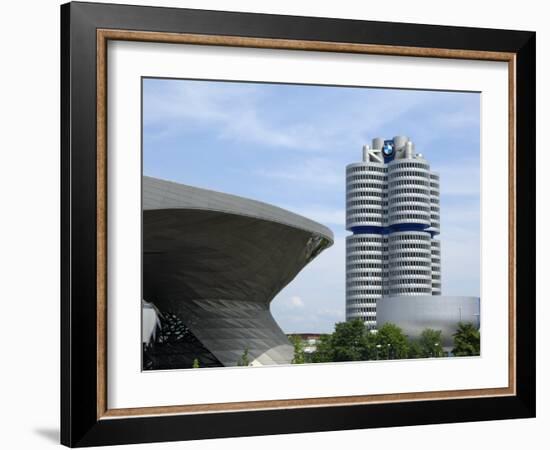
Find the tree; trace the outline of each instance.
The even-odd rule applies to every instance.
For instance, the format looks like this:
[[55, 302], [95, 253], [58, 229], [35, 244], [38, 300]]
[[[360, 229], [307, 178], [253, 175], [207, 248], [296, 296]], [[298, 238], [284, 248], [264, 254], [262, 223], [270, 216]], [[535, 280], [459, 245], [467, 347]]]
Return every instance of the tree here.
[[192, 369], [193, 368], [198, 368], [200, 367], [199, 362], [199, 361], [196, 357], [193, 361]]
[[366, 334], [369, 332], [366, 329], [363, 320], [357, 319], [351, 321], [336, 323], [335, 330], [332, 336], [331, 343], [333, 355], [333, 361], [359, 361], [364, 359], [367, 341]]
[[337, 323], [332, 334], [322, 336], [315, 352], [312, 357], [312, 362], [327, 362], [360, 361], [379, 359], [403, 359], [408, 357], [409, 345], [407, 338], [399, 327], [391, 323], [386, 324], [376, 332], [372, 332], [366, 328], [363, 321], [359, 319]]
[[379, 346], [376, 335], [376, 332], [365, 329], [363, 349], [362, 350], [362, 355], [361, 360], [374, 360], [379, 359]]
[[312, 362], [316, 363], [329, 362], [334, 361], [334, 354], [332, 346], [332, 334], [321, 335], [319, 342], [316, 347], [316, 350], [312, 357]]
[[291, 364], [305, 364], [305, 355], [303, 342], [300, 336], [296, 335], [292, 335], [288, 337], [290, 341], [294, 347], [294, 356]]
[[443, 352], [441, 338], [441, 331], [428, 328], [423, 330], [419, 339], [420, 353], [422, 357], [443, 357]]
[[237, 366], [249, 366], [250, 364], [249, 356], [249, 352], [248, 348], [246, 348], [243, 353], [243, 354], [237, 362]]
[[409, 350], [409, 344], [406, 336], [404, 335], [402, 330], [396, 325], [391, 323], [387, 323], [377, 330], [375, 342], [376, 340], [378, 359], [403, 359], [407, 358]]
[[423, 355], [422, 348], [418, 341], [419, 340], [410, 340], [409, 342], [408, 359], [413, 359], [425, 357]]
[[470, 323], [459, 322], [457, 330], [453, 335], [454, 339], [454, 346], [452, 353], [456, 356], [479, 356], [480, 352], [480, 332]]

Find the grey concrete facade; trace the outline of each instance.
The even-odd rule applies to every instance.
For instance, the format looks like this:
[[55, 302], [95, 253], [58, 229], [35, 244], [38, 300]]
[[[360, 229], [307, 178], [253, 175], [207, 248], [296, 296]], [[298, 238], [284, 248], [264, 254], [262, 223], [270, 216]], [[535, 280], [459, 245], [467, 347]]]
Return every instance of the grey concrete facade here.
[[292, 362], [293, 347], [271, 315], [269, 308], [271, 300], [311, 261], [323, 250], [334, 243], [332, 232], [322, 225], [301, 216], [271, 205], [240, 197], [147, 177], [143, 177], [143, 297], [161, 310], [175, 312], [199, 340], [223, 365], [234, 366], [246, 350], [252, 365], [285, 364]]
[[450, 350], [453, 345], [453, 334], [457, 329], [458, 322], [469, 322], [479, 329], [480, 323], [480, 301], [478, 297], [447, 296], [428, 296], [408, 296], [384, 297], [378, 300], [377, 309], [377, 327], [381, 327], [386, 323], [393, 323], [400, 327], [409, 338], [417, 339], [425, 328], [429, 328], [442, 331], [442, 344], [445, 350]]

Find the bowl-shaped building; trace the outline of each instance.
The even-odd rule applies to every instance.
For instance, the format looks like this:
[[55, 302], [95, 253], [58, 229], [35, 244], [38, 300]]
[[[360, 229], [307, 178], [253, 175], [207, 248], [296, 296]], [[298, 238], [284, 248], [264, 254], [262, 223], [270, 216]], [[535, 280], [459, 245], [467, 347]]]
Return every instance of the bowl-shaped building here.
[[423, 331], [428, 328], [441, 331], [442, 344], [444, 349], [448, 351], [453, 347], [453, 337], [459, 322], [471, 323], [479, 330], [480, 322], [480, 301], [478, 297], [451, 296], [407, 296], [383, 297], [377, 301], [377, 327], [379, 328], [386, 323], [392, 323], [400, 327], [407, 336], [412, 339], [418, 339]]
[[175, 334], [189, 336], [176, 358], [159, 355], [150, 368], [168, 368], [189, 367], [196, 359], [201, 366], [208, 365], [233, 366], [239, 364], [263, 365], [268, 364], [289, 364], [293, 357], [293, 347], [270, 313], [270, 302], [304, 267], [333, 242], [332, 232], [324, 226], [299, 215], [268, 204], [236, 196], [147, 177], [143, 177], [143, 297], [160, 311], [161, 315], [171, 317], [164, 328], [174, 328], [171, 339], [177, 341]]

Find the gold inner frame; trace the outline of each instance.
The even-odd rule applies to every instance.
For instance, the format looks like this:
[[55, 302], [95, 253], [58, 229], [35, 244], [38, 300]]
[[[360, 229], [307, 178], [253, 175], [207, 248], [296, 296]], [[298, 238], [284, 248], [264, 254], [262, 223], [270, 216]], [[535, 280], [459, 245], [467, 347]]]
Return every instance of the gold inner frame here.
[[[516, 172], [515, 168], [516, 148], [515, 138], [516, 122], [516, 53], [446, 49], [331, 42], [257, 38], [229, 36], [150, 32], [108, 29], [97, 29], [97, 38], [97, 219], [97, 419], [110, 419], [119, 417], [228, 412], [237, 411], [315, 407], [415, 401], [437, 400], [482, 397], [511, 396], [516, 395], [516, 234]], [[500, 388], [475, 389], [332, 397], [217, 403], [194, 405], [155, 406], [135, 408], [108, 409], [107, 399], [107, 237], [107, 45], [108, 40], [113, 40], [241, 47], [368, 54], [396, 56], [483, 60], [507, 62], [509, 78], [508, 89], [509, 102], [508, 121], [508, 172], [509, 190], [508, 195], [509, 215], [508, 219], [509, 275], [508, 297], [509, 307], [508, 326], [509, 330], [508, 387]]]

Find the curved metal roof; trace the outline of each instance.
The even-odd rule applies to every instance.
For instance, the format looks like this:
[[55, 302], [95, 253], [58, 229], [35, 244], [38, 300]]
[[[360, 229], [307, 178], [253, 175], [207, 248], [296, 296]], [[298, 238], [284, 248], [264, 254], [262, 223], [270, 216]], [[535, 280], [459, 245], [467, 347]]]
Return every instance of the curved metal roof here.
[[302, 216], [278, 207], [262, 202], [238, 196], [150, 177], [143, 176], [143, 210], [175, 209], [195, 209], [215, 211], [251, 217], [276, 222], [321, 235], [333, 243], [334, 239], [332, 231], [326, 226]]

